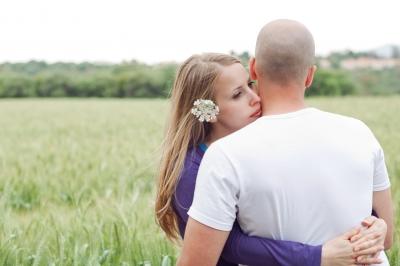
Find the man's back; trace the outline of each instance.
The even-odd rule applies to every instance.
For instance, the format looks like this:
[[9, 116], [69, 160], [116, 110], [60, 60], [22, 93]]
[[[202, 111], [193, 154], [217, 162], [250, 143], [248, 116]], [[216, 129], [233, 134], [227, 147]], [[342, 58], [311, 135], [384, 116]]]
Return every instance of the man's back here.
[[[199, 171], [199, 178], [208, 176], [199, 180], [199, 192], [196, 187], [195, 197], [201, 197], [202, 201], [195, 201], [189, 213], [199, 221], [222, 230], [228, 230], [236, 214], [243, 230], [249, 234], [312, 244], [320, 244], [357, 225], [364, 218], [372, 213], [372, 190], [383, 190], [390, 186], [381, 148], [371, 132], [362, 122], [354, 119], [320, 111], [311, 107], [292, 113], [262, 117], [252, 124], [216, 142], [205, 155]], [[220, 191], [210, 196], [206, 191], [210, 189]]]

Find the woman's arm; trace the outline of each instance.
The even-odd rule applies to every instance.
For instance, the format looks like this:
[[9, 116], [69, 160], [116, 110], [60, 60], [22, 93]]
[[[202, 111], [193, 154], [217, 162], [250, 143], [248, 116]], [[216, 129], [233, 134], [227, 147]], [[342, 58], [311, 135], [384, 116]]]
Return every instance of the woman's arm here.
[[291, 241], [275, 240], [253, 236], [253, 238], [245, 234], [241, 229], [237, 222], [235, 222], [223, 250], [221, 255], [225, 260], [241, 264], [252, 265], [286, 265], [321, 266], [321, 246], [313, 246]]
[[[313, 246], [291, 241], [275, 240], [253, 236], [246, 235], [241, 229], [237, 222], [235, 222], [222, 252], [221, 257], [226, 261], [237, 264], [260, 265], [303, 265], [307, 266], [332, 265], [349, 265], [355, 262], [353, 258], [354, 254], [353, 250], [354, 246], [350, 242], [350, 238], [358, 233], [358, 231], [350, 231], [324, 244], [323, 248], [320, 246]], [[179, 200], [174, 203], [181, 229], [181, 234], [182, 238], [188, 219], [187, 211], [192, 201], [192, 193], [190, 193], [190, 188], [195, 185], [190, 182], [181, 182], [176, 192]], [[378, 234], [387, 233], [383, 229], [377, 228], [373, 222], [370, 230], [372, 234]], [[363, 257], [365, 264], [372, 263], [378, 263], [378, 259], [372, 259], [369, 257]], [[371, 244], [363, 245], [363, 250], [371, 250]], [[355, 241], [358, 247], [362, 244], [358, 241]], [[371, 238], [366, 238], [367, 243]]]
[[[291, 241], [276, 240], [265, 238], [245, 235], [236, 221], [234, 225], [221, 255], [225, 260], [236, 263], [251, 265], [306, 265], [310, 266], [329, 265], [335, 265], [337, 266], [354, 264], [356, 256], [367, 254], [367, 256], [362, 256], [357, 263], [371, 264], [380, 263], [380, 259], [373, 257], [380, 248], [381, 244], [379, 238], [386, 234], [386, 226], [381, 220], [374, 217], [369, 217], [364, 220], [368, 229], [363, 232], [363, 237], [354, 243], [349, 240], [360, 233], [361, 227], [353, 229], [327, 242], [322, 246], [314, 246]], [[357, 253], [353, 250], [358, 247]], [[373, 239], [378, 241], [370, 241]]]

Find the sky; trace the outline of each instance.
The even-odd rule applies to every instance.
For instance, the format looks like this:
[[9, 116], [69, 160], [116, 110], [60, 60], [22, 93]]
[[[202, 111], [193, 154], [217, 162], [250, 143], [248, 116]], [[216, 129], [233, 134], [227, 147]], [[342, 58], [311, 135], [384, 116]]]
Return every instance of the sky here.
[[272, 20], [282, 18], [298, 20], [307, 26], [314, 35], [317, 55], [325, 55], [332, 51], [351, 49], [357, 51], [373, 49], [388, 44], [400, 44], [400, 0], [358, 1], [351, 0], [321, 1], [302, 0], [298, 1], [278, 0], [273, 1], [261, 0], [167, 0], [95, 0], [0, 0], [0, 62], [22, 62], [32, 60], [79, 62], [85, 61], [118, 63], [122, 61], [136, 60], [150, 64], [159, 62], [172, 61], [180, 62], [195, 53], [208, 52], [220, 52], [227, 53], [232, 50], [239, 53], [247, 51], [253, 54], [257, 35], [262, 26]]

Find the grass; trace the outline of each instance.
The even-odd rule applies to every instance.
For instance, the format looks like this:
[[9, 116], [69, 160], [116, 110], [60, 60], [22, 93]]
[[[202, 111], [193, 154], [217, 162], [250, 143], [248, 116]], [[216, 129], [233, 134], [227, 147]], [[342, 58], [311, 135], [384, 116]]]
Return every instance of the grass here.
[[[173, 265], [178, 250], [167, 241], [156, 225], [153, 213], [155, 181], [154, 177], [168, 104], [166, 100], [65, 99], [23, 99], [19, 100], [0, 100], [0, 265]], [[397, 210], [400, 204], [400, 133], [400, 97], [380, 98], [351, 97], [347, 98], [312, 98], [309, 103], [322, 109], [360, 118], [371, 127], [384, 148], [392, 185], [393, 197]], [[396, 242], [389, 253], [391, 265], [400, 265], [400, 245]], [[400, 219], [397, 214], [395, 242], [399, 240]]]

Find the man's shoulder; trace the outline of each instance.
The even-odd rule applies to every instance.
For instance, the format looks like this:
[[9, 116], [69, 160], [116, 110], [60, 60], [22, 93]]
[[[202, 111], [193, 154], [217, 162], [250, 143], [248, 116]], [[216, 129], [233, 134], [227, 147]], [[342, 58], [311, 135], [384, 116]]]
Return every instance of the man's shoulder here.
[[328, 123], [338, 123], [352, 125], [356, 127], [360, 127], [364, 128], [367, 127], [365, 123], [359, 119], [354, 117], [349, 116], [337, 113], [330, 112], [324, 111], [319, 110], [319, 119]]
[[259, 138], [259, 134], [255, 132], [261, 132], [257, 128], [256, 121], [251, 124], [244, 127], [224, 137], [219, 139], [210, 145], [206, 152], [206, 154], [212, 153], [215, 156], [219, 156], [218, 158], [224, 157], [228, 161], [232, 162], [233, 161], [244, 153], [249, 152], [250, 147], [254, 147], [258, 142]]
[[240, 146], [243, 146], [243, 144], [249, 141], [251, 141], [251, 139], [249, 136], [253, 135], [256, 130], [257, 126], [257, 121], [256, 121], [224, 137], [219, 139], [214, 143], [216, 144], [223, 150], [225, 147], [228, 148]]

